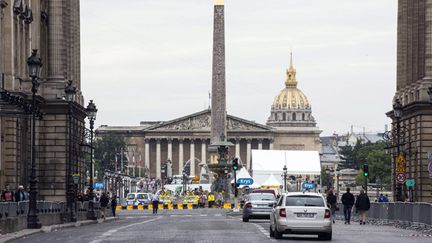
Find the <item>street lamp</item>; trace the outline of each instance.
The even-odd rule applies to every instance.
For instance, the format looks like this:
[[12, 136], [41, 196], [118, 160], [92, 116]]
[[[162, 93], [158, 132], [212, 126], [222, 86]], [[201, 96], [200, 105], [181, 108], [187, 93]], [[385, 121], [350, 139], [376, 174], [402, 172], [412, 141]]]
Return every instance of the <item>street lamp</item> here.
[[41, 58], [37, 56], [37, 49], [33, 49], [31, 55], [27, 61], [29, 71], [29, 75], [32, 80], [32, 104], [31, 108], [32, 114], [32, 129], [31, 136], [32, 140], [31, 153], [31, 164], [30, 187], [29, 210], [27, 218], [27, 227], [31, 229], [36, 229], [41, 228], [41, 224], [39, 221], [37, 213], [37, 205], [36, 200], [37, 196], [37, 192], [36, 185], [37, 187], [36, 169], [35, 165], [36, 161], [36, 150], [35, 139], [36, 129], [35, 131], [36, 123], [36, 96], [37, 90], [39, 85], [38, 80], [40, 76], [41, 69], [43, 64]]
[[284, 165], [283, 170], [284, 185], [284, 191], [287, 192], [287, 181], [286, 183], [287, 177], [287, 169], [286, 165]]
[[[399, 99], [398, 99], [395, 101], [395, 104], [393, 105], [394, 116], [396, 120], [396, 136], [397, 136], [397, 145], [396, 145], [396, 149], [397, 149], [396, 158], [399, 156], [400, 153], [400, 120], [402, 116], [402, 105]], [[402, 200], [402, 185], [400, 183], [396, 183], [396, 164], [395, 165], [394, 175], [393, 183], [396, 183], [396, 199], [397, 201], [404, 201]], [[394, 159], [394, 163], [396, 163], [396, 159]]]
[[67, 85], [65, 88], [66, 101], [68, 102], [68, 133], [69, 137], [68, 154], [68, 168], [67, 179], [68, 183], [67, 194], [67, 205], [69, 213], [68, 218], [69, 216], [69, 222], [76, 222], [77, 220], [74, 209], [75, 199], [74, 185], [72, 171], [72, 141], [73, 143], [72, 134], [72, 104], [75, 100], [76, 91], [76, 87], [72, 85], [72, 80], [69, 80]]
[[96, 118], [97, 110], [96, 106], [93, 102], [91, 99], [86, 109], [86, 112], [89, 119], [90, 127], [90, 172], [89, 199], [90, 197], [89, 205], [89, 209], [87, 213], [87, 219], [93, 220], [97, 220], [96, 215], [94, 210], [94, 206], [93, 179], [94, 172], [93, 157], [93, 149], [94, 151], [93, 142], [93, 136], [94, 122]]

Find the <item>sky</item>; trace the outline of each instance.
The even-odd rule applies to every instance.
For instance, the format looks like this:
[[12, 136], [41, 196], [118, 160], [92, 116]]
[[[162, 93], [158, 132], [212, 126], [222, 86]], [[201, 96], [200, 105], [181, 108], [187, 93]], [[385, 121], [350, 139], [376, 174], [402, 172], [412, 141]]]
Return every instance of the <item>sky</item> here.
[[[291, 50], [293, 54], [293, 62], [297, 72], [298, 88], [304, 92], [312, 106], [312, 112], [323, 135], [347, 133], [353, 125], [354, 132], [376, 132], [384, 130], [384, 126], [390, 122], [385, 113], [391, 110], [391, 103], [396, 87], [396, 45], [397, 1], [388, 0], [225, 0], [226, 83], [227, 105], [228, 114], [264, 124], [267, 120], [274, 97], [283, 89]], [[201, 111], [208, 107], [211, 88], [213, 21], [213, 0], [86, 0], [81, 2], [81, 59], [82, 63], [81, 88], [86, 100], [93, 99], [99, 109], [96, 125], [125, 126], [139, 125], [140, 121], [158, 121], [169, 120]]]

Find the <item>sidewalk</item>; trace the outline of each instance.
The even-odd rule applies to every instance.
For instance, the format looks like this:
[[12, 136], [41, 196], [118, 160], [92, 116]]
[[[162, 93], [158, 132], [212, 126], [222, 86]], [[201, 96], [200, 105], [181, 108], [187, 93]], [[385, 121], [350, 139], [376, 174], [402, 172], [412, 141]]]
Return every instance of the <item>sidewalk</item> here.
[[43, 225], [41, 229], [25, 229], [17, 232], [0, 235], [0, 243], [9, 241], [32, 235], [33, 234], [49, 232], [64, 228], [76, 227], [100, 223], [107, 222], [119, 219], [118, 217], [109, 217], [105, 219], [89, 220], [85, 220], [76, 222], [61, 224], [54, 225], [44, 226]]

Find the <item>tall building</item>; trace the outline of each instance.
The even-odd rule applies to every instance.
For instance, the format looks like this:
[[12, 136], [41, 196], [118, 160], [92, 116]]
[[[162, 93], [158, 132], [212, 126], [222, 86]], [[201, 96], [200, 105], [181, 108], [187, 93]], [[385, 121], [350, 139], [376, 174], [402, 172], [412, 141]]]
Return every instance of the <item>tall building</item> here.
[[[31, 104], [31, 85], [27, 65], [27, 60], [33, 49], [37, 49], [43, 63], [37, 95], [37, 106], [43, 114], [42, 119], [37, 121], [35, 138], [37, 146], [36, 153], [36, 159], [38, 186], [38, 199], [65, 201], [66, 192], [67, 176], [76, 173], [84, 175], [84, 151], [80, 145], [83, 141], [85, 110], [83, 106], [83, 98], [81, 94], [80, 65], [80, 19], [79, 0], [0, 0], [0, 73], [1, 81], [0, 114], [0, 185], [2, 190], [7, 183], [12, 189], [20, 185], [28, 186], [29, 182], [31, 154], [31, 116], [22, 104]], [[77, 97], [71, 105], [71, 116], [68, 115], [69, 106], [65, 99], [65, 88], [69, 79], [77, 89]], [[82, 175], [78, 188], [82, 190], [84, 181]], [[73, 163], [73, 171], [69, 171], [66, 163]], [[72, 127], [73, 133], [69, 134], [69, 123]]]
[[[432, 202], [432, 179], [428, 170], [428, 165], [431, 161], [428, 155], [432, 152], [432, 109], [431, 100], [432, 76], [432, 5], [429, 0], [419, 0], [415, 1], [405, 0], [399, 0], [398, 11], [397, 44], [397, 88], [393, 100], [393, 105], [395, 109], [387, 114], [392, 120], [392, 129], [391, 150], [393, 154], [393, 187], [396, 200], [405, 200], [408, 196], [417, 201]], [[395, 182], [398, 180], [403, 181], [403, 175], [399, 174], [404, 174], [406, 178], [415, 180], [415, 186], [410, 190], [403, 183]], [[396, 111], [400, 110], [401, 114], [393, 111]]]

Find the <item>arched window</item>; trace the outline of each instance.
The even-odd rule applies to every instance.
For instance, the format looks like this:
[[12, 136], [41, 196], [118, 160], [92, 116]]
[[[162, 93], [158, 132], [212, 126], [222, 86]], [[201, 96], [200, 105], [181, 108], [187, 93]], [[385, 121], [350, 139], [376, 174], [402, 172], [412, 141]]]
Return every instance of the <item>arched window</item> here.
[[305, 121], [305, 115], [306, 114], [302, 113], [302, 120]]
[[293, 113], [292, 116], [292, 120], [295, 121], [296, 121], [296, 113]]
[[286, 113], [282, 113], [282, 120], [285, 121], [286, 121]]

